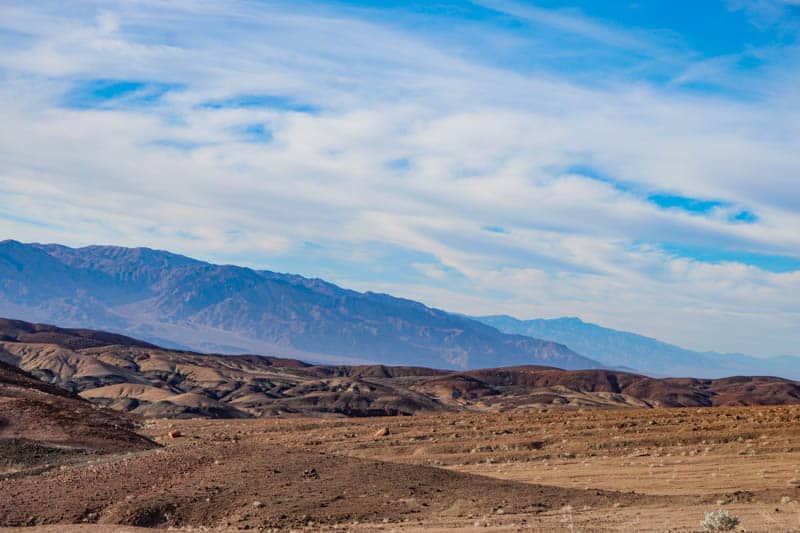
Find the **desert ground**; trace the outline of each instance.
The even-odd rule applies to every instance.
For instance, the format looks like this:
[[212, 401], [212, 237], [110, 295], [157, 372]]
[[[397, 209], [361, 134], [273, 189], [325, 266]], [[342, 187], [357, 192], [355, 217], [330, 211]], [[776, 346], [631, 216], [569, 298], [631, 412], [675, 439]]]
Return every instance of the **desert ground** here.
[[457, 413], [415, 417], [145, 420], [139, 431], [164, 447], [119, 453], [48, 456], [33, 467], [6, 464], [0, 484], [0, 524], [19, 527], [8, 531], [137, 531], [133, 526], [198, 531], [256, 530], [443, 531], [453, 530], [610, 531], [699, 531], [704, 512], [724, 508], [741, 519], [740, 531], [800, 531], [800, 406], [657, 409], [536, 410], [499, 413]]
[[660, 379], [610, 370], [570, 371], [534, 366], [456, 372], [412, 367], [362, 366], [317, 366], [280, 358], [218, 356], [166, 350], [118, 335], [7, 321], [0, 346], [0, 526], [28, 532], [133, 532], [140, 528], [192, 531], [288, 530], [403, 531], [699, 531], [705, 512], [723, 509], [740, 518], [740, 531], [800, 531], [800, 383], [772, 377], [737, 377], [717, 380]]

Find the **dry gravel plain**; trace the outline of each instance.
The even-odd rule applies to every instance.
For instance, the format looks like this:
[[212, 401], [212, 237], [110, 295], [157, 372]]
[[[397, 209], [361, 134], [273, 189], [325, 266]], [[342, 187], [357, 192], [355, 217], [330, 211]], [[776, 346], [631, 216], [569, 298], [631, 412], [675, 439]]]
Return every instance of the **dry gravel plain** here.
[[741, 518], [740, 531], [800, 531], [800, 406], [668, 409], [540, 410], [381, 418], [298, 418], [243, 420], [148, 420], [140, 431], [165, 445], [163, 449], [80, 458], [28, 475], [23, 471], [0, 480], [0, 524], [22, 527], [8, 531], [97, 532], [139, 531], [132, 526], [195, 531], [261, 530], [444, 531], [455, 529], [482, 531], [699, 531], [703, 512], [723, 508]]

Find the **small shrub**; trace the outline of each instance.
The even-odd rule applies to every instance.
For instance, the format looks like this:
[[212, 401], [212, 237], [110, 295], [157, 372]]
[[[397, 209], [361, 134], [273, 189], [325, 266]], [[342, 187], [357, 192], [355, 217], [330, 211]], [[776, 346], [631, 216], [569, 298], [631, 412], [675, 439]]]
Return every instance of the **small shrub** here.
[[726, 510], [719, 509], [721, 510], [706, 512], [701, 524], [702, 529], [706, 531], [730, 531], [735, 529], [739, 523], [739, 518], [732, 515]]

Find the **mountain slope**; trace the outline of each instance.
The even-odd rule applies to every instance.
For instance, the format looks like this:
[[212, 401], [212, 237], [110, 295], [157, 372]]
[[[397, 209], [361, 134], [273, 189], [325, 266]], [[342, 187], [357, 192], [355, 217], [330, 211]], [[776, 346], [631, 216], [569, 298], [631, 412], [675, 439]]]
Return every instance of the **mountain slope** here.
[[371, 362], [452, 368], [471, 368], [527, 364], [543, 364], [571, 369], [603, 367], [598, 362], [582, 356], [557, 343], [503, 333], [480, 322], [389, 295], [350, 291], [320, 280], [232, 266], [215, 265], [163, 251], [102, 246], [75, 249], [57, 245], [25, 244], [14, 241], [0, 242], [0, 314], [70, 326], [87, 326], [128, 334], [170, 348], [186, 348], [224, 353], [259, 352], [323, 362]]
[[584, 322], [574, 317], [551, 319], [520, 320], [510, 316], [499, 315], [476, 318], [504, 332], [532, 336], [565, 344], [579, 352], [595, 359], [610, 367], [626, 367], [654, 375], [689, 376], [710, 378], [737, 375], [776, 375], [800, 380], [800, 358], [794, 357], [759, 358], [736, 354], [722, 354], [714, 352], [696, 352], [638, 334], [615, 330]]

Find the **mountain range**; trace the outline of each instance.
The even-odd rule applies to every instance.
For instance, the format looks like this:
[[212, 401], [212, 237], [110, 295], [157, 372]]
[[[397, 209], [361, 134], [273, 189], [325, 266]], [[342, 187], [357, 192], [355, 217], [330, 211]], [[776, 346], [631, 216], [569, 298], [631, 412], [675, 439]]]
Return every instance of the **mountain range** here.
[[662, 376], [715, 378], [736, 375], [770, 375], [800, 379], [800, 357], [759, 358], [744, 355], [693, 351], [638, 334], [606, 328], [574, 318], [520, 320], [506, 315], [470, 317], [428, 307], [421, 303], [384, 294], [349, 290], [319, 279], [228, 265], [217, 265], [161, 250], [107, 246], [72, 248], [55, 244], [27, 244], [11, 240], [0, 242], [0, 315], [70, 327], [89, 327], [128, 335], [165, 348], [227, 354], [257, 353], [327, 364], [382, 364], [432, 367], [457, 370], [522, 365], [542, 365], [567, 369], [609, 368]]
[[602, 368], [603, 364], [574, 352], [562, 344], [514, 334], [507, 334], [470, 318], [428, 307], [418, 302], [371, 292], [363, 293], [344, 289], [323, 280], [227, 265], [216, 265], [167, 252], [149, 249], [100, 246], [74, 248], [58, 245], [26, 244], [9, 240], [0, 242], [0, 315], [27, 320], [119, 332], [168, 348], [232, 354], [257, 353], [335, 364], [372, 362], [457, 369], [536, 364], [569, 369]]
[[620, 331], [585, 322], [575, 316], [552, 319], [520, 320], [507, 315], [482, 316], [477, 319], [504, 332], [530, 336], [562, 343], [582, 354], [599, 361], [605, 365], [617, 368], [630, 368], [654, 376], [687, 376], [710, 378], [738, 375], [774, 375], [800, 380], [800, 358], [790, 356], [763, 358], [744, 355], [694, 351], [631, 332]]

